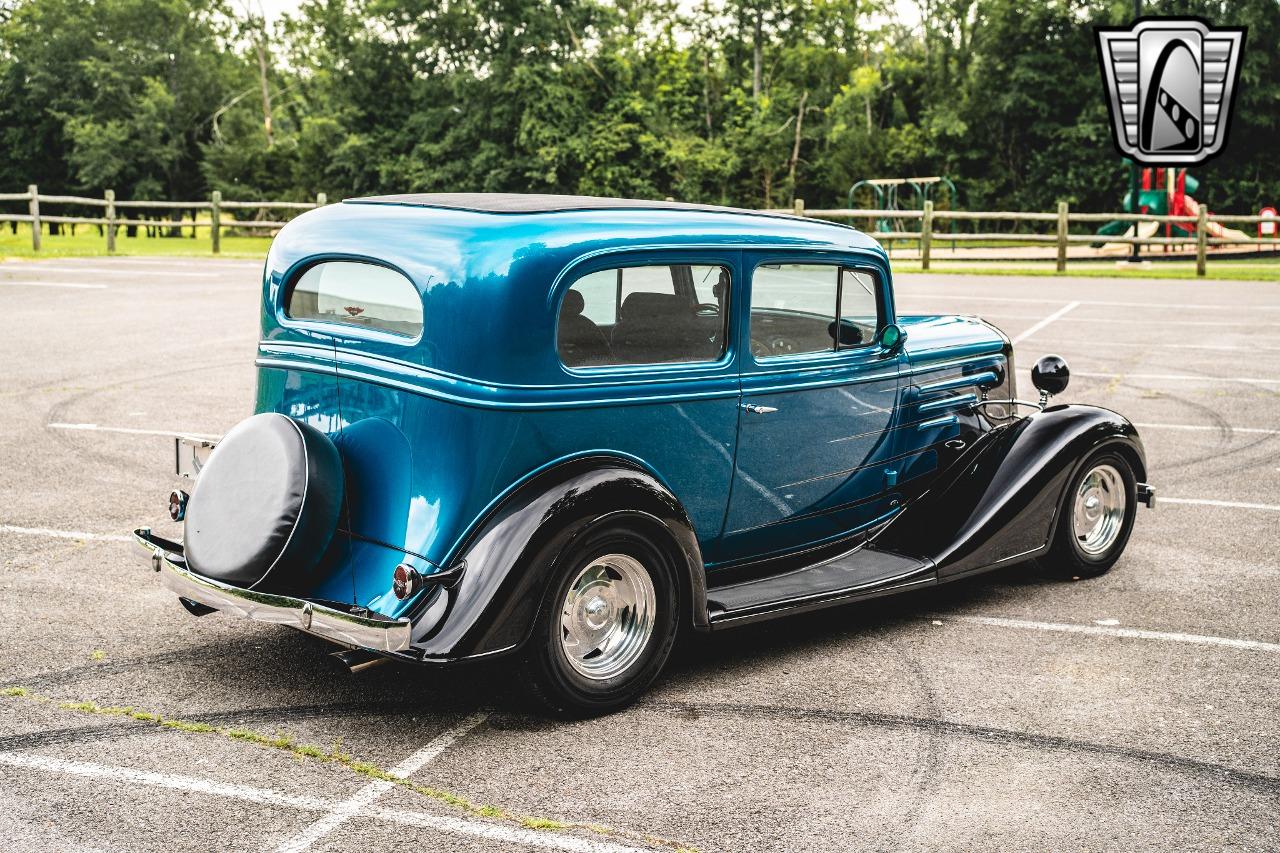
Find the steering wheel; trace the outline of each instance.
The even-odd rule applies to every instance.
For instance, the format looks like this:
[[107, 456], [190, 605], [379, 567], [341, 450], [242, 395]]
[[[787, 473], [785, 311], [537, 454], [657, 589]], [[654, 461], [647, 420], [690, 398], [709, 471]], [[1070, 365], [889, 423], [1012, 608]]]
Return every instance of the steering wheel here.
[[752, 337], [750, 343], [752, 355], [758, 358], [778, 356], [791, 354], [796, 351], [796, 343], [790, 339], [779, 335], [775, 335], [764, 339]]

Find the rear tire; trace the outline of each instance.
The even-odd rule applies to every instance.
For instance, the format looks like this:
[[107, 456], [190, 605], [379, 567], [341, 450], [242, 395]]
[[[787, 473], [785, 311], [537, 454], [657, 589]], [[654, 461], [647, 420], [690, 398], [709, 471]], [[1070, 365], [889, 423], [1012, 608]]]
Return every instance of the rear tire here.
[[1054, 539], [1049, 551], [1039, 562], [1052, 574], [1068, 578], [1087, 578], [1102, 575], [1112, 567], [1122, 554], [1131, 532], [1136, 512], [1136, 478], [1128, 461], [1116, 451], [1103, 448], [1091, 455], [1070, 483], [1064, 495]]
[[656, 680], [674, 645], [679, 621], [679, 583], [667, 550], [639, 529], [609, 522], [581, 533], [557, 559], [535, 627], [518, 664], [519, 679], [526, 694], [539, 710], [561, 717], [586, 717], [609, 713], [629, 705]]

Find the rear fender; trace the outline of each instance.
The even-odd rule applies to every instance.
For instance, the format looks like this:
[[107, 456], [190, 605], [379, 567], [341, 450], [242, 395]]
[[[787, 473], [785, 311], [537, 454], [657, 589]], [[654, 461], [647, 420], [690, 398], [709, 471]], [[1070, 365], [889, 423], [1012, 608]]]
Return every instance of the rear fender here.
[[935, 562], [940, 580], [966, 574], [1042, 553], [1052, 541], [1064, 489], [1092, 451], [1111, 445], [1129, 461], [1139, 482], [1146, 480], [1146, 457], [1135, 427], [1126, 418], [1103, 408], [1079, 405], [1054, 406], [984, 435], [875, 538], [878, 546]]
[[573, 459], [537, 475], [505, 499], [475, 529], [448, 568], [463, 567], [457, 583], [440, 591], [445, 601], [433, 600], [431, 629], [413, 642], [427, 659], [453, 659], [496, 654], [519, 647], [530, 634], [559, 555], [583, 531], [597, 522], [624, 515], [630, 523], [651, 528], [654, 538], [663, 541], [681, 583], [685, 616], [697, 628], [707, 628], [705, 575], [700, 549], [689, 518], [675, 496], [648, 471], [626, 460], [607, 456]]

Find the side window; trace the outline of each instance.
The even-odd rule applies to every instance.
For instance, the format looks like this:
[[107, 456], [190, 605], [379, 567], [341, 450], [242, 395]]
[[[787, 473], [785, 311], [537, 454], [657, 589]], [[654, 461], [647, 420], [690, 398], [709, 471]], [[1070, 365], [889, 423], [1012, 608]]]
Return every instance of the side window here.
[[753, 272], [750, 320], [751, 351], [756, 359], [822, 352], [866, 345], [874, 341], [879, 322], [878, 284], [873, 274], [865, 271], [820, 264], [764, 264]]
[[758, 266], [753, 273], [750, 318], [751, 350], [756, 359], [834, 350], [834, 343], [831, 331], [835, 317], [839, 289], [840, 267], [826, 265], [779, 264]]
[[840, 296], [841, 337], [840, 348], [865, 345], [874, 341], [879, 327], [879, 314], [878, 283], [874, 274], [865, 270], [844, 268], [841, 272], [842, 280]]
[[416, 337], [421, 332], [423, 324], [423, 304], [418, 290], [409, 279], [399, 272], [376, 264], [351, 261], [329, 261], [316, 264], [306, 269], [290, 288], [285, 305], [286, 315], [293, 319], [319, 321], [374, 329], [408, 337]]
[[623, 267], [593, 272], [576, 280], [566, 293], [561, 306], [557, 334], [557, 349], [565, 366], [580, 367], [716, 361], [725, 351], [726, 310], [728, 303], [729, 269], [716, 265], [684, 265], [680, 264]]

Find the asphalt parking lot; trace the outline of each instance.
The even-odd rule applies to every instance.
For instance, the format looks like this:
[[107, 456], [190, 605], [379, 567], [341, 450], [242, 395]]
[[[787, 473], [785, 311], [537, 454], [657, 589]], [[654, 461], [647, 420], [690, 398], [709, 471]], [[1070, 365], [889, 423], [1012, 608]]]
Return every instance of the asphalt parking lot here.
[[126, 533], [142, 523], [166, 531], [173, 433], [219, 435], [253, 410], [259, 263], [129, 258], [0, 263], [0, 622], [0, 846], [7, 850], [631, 850], [1278, 849], [1280, 842], [1280, 289], [1276, 284], [912, 275], [896, 282], [901, 312], [982, 314], [1015, 338], [1022, 391], [1036, 356], [1058, 351], [1074, 368], [1066, 399], [1113, 407], [1139, 424], [1161, 500], [1157, 511], [1141, 511], [1127, 553], [1108, 576], [1078, 583], [1051, 580], [1028, 564], [943, 588], [697, 638], [683, 645], [659, 685], [634, 709], [592, 722], [555, 723], [523, 714], [494, 670], [379, 667], [354, 675], [334, 674], [323, 643], [290, 630], [220, 616], [192, 619], [157, 582]]

